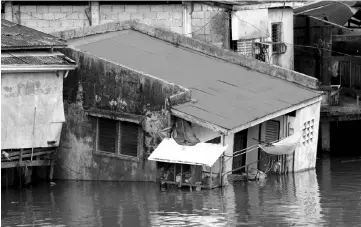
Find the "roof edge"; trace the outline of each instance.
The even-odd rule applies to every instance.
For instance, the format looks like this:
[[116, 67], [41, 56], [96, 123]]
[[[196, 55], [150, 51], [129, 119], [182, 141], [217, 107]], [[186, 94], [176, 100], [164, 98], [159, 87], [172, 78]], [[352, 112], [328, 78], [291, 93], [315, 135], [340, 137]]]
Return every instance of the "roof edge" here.
[[240, 55], [230, 50], [224, 49], [208, 43], [192, 38], [161, 28], [155, 27], [137, 22], [138, 21], [119, 21], [117, 22], [112, 22], [104, 24], [82, 28], [74, 29], [52, 33], [52, 35], [65, 40], [80, 38], [92, 35], [101, 34], [108, 32], [112, 32], [130, 29], [140, 32], [164, 41], [193, 50], [197, 51], [204, 54], [233, 63], [258, 72], [288, 81], [307, 88], [314, 89], [318, 89], [319, 84], [317, 79], [298, 72], [273, 65], [268, 64], [253, 58], [246, 56]]
[[263, 122], [273, 119], [280, 116], [284, 115], [293, 111], [298, 110], [303, 108], [314, 104], [318, 102], [321, 102], [322, 98], [322, 94], [319, 94], [319, 95], [313, 98], [304, 101], [299, 103], [299, 104], [294, 105], [267, 115], [263, 117], [254, 120], [239, 126], [230, 130], [229, 129], [229, 133], [235, 133], [254, 126], [262, 123]]

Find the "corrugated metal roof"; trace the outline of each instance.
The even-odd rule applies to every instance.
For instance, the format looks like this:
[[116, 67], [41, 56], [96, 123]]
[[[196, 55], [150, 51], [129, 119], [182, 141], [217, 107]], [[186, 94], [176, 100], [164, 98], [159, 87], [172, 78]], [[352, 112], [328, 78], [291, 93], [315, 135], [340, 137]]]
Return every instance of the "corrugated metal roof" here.
[[343, 2], [329, 1], [322, 1], [311, 4], [307, 5], [294, 9], [295, 16], [296, 15], [303, 15], [312, 16], [343, 26], [355, 13], [351, 10], [351, 6], [357, 5], [356, 1]]
[[1, 22], [1, 50], [28, 49], [49, 48], [54, 47], [65, 47], [66, 43], [51, 35], [35, 30], [31, 28], [27, 27], [2, 19]]
[[68, 58], [66, 56], [59, 52], [52, 53], [44, 52], [36, 52], [22, 53], [6, 51], [2, 51], [1, 56], [1, 64], [4, 65], [75, 65], [75, 62]]
[[101, 36], [97, 39], [84, 38], [73, 42], [70, 39], [69, 44], [81, 50], [111, 61], [185, 87], [192, 90], [192, 98], [197, 101], [173, 107], [184, 113], [201, 119], [226, 129], [232, 129], [268, 115], [299, 104], [305, 101], [320, 97], [319, 93], [280, 79], [247, 69], [241, 66], [185, 49], [180, 48], [168, 43], [132, 30], [113, 33], [117, 36]]

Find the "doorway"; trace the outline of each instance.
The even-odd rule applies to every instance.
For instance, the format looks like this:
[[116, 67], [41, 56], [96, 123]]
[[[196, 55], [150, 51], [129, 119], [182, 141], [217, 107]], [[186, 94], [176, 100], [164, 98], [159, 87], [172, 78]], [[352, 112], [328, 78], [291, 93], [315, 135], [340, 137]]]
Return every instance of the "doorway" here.
[[[234, 149], [233, 153], [234, 153], [241, 150], [246, 148], [247, 146], [247, 137], [248, 131], [247, 129], [236, 133], [235, 132], [234, 139]], [[246, 163], [246, 154], [242, 154], [235, 157], [233, 157], [232, 169], [236, 169], [245, 165]], [[242, 169], [234, 171], [233, 170], [233, 174], [240, 174], [244, 172], [245, 172], [245, 168], [242, 168]]]
[[[260, 127], [261, 136], [260, 136], [262, 141], [271, 142], [273, 142], [279, 140], [280, 134], [280, 121], [272, 120], [268, 121], [267, 121]], [[275, 156], [271, 157], [271, 155], [267, 153], [260, 149], [259, 150], [259, 158], [258, 169], [264, 172], [266, 171], [269, 164], [272, 160], [272, 159], [276, 160], [278, 158]], [[263, 131], [262, 128], [265, 127]]]

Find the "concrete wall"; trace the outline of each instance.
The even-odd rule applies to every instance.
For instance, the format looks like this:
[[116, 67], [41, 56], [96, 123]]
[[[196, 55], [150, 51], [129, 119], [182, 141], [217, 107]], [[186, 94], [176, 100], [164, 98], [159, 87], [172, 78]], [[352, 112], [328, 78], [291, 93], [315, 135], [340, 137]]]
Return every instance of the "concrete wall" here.
[[[268, 10], [269, 22], [269, 34], [271, 34], [272, 29], [271, 24], [273, 23], [282, 22], [283, 26], [282, 35], [283, 33], [283, 41], [287, 47], [287, 51], [283, 54], [278, 54], [276, 55], [272, 54], [272, 47], [269, 52], [270, 56], [270, 63], [289, 69], [293, 70], [294, 66], [293, 64], [294, 60], [294, 48], [293, 44], [294, 40], [293, 34], [293, 9], [289, 8], [277, 8]], [[271, 37], [269, 40], [271, 41]]]
[[121, 21], [128, 20], [139, 20], [139, 22], [159, 27], [165, 28], [178, 33], [183, 33], [183, 8], [182, 4], [151, 4], [127, 5], [117, 4], [115, 1], [114, 4], [100, 4], [100, 23], [106, 23], [119, 20]]
[[296, 112], [296, 119], [294, 119], [294, 132], [302, 132], [303, 127], [304, 123], [310, 121], [314, 120], [313, 134], [313, 138], [312, 142], [304, 143], [304, 139], [301, 137], [301, 144], [296, 150], [294, 154], [294, 172], [315, 168], [316, 164], [317, 147], [318, 139], [321, 103], [320, 102], [313, 104], [302, 109]]
[[229, 23], [229, 14], [222, 8], [216, 6], [212, 6], [204, 4], [195, 3], [193, 7], [193, 12], [191, 13], [191, 17], [192, 37], [206, 42], [212, 43], [218, 46], [224, 47], [229, 41], [229, 37], [225, 34], [228, 32], [226, 24]]
[[[66, 122], [63, 128], [55, 175], [56, 178], [68, 179], [99, 180], [142, 181], [154, 181], [156, 176], [156, 166], [154, 161], [147, 161], [147, 157], [161, 141], [157, 135], [157, 131], [166, 127], [168, 112], [162, 109], [166, 97], [183, 91], [182, 88], [130, 70], [120, 66], [98, 59], [94, 56], [70, 49], [62, 51], [78, 63], [79, 67], [68, 75], [64, 82], [64, 95]], [[101, 154], [95, 152], [96, 130], [96, 119], [85, 114], [91, 108], [96, 108], [103, 111], [110, 111], [114, 113], [125, 113], [143, 117], [140, 127], [142, 132], [138, 148], [138, 160], [133, 160]], [[116, 101], [116, 105], [110, 105]]]
[[[144, 3], [127, 5], [123, 4], [119, 1], [111, 4], [93, 1], [90, 5], [87, 1], [80, 2], [63, 2], [58, 4], [54, 3], [42, 3], [19, 5], [16, 1], [11, 4], [7, 4], [5, 8], [5, 12], [3, 16], [8, 20], [30, 27], [43, 32], [48, 33], [83, 27], [111, 22], [113, 21], [138, 20], [143, 23], [151, 25], [165, 28], [178, 33], [182, 33], [183, 25], [183, 8], [182, 4], [142, 4]], [[10, 13], [13, 9], [15, 14]]]

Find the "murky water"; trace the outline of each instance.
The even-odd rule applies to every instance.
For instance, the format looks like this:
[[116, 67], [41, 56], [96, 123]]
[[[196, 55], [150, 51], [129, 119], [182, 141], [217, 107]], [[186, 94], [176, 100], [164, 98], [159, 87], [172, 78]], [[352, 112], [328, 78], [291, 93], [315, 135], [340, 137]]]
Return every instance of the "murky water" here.
[[181, 191], [161, 192], [155, 183], [86, 182], [66, 181], [57, 181], [55, 186], [51, 187], [47, 184], [35, 185], [27, 189], [2, 189], [1, 220], [1, 226], [131, 226], [258, 226], [361, 226], [361, 161], [355, 162], [345, 162], [340, 159], [327, 160], [319, 160], [317, 170], [280, 177], [269, 177], [265, 183], [250, 182], [231, 185], [223, 189], [196, 191], [191, 192], [186, 190]]

